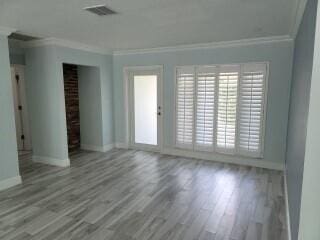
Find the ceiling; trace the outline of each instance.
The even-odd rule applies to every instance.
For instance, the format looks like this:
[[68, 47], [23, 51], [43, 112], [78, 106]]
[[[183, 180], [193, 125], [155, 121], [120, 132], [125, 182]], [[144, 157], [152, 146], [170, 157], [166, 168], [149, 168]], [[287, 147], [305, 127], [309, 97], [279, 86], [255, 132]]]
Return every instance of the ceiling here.
[[[163, 47], [190, 44], [227, 41], [283, 35], [289, 35], [294, 25], [300, 0], [0, 0], [0, 26], [13, 28], [23, 33], [38, 37], [53, 37], [72, 41], [113, 50], [118, 50]], [[119, 14], [107, 16], [97, 16], [82, 9], [96, 4], [105, 4]]]

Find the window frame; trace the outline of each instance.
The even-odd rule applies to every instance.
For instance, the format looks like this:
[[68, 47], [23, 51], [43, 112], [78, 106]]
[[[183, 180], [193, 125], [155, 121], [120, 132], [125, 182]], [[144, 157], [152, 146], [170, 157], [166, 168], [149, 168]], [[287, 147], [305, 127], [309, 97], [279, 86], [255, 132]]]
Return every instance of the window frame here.
[[[268, 87], [269, 77], [270, 65], [269, 61], [264, 61], [260, 62], [231, 63], [221, 64], [215, 64], [193, 65], [176, 65], [174, 68], [174, 112], [173, 116], [174, 148], [186, 150], [190, 150], [195, 152], [208, 153], [214, 153], [226, 155], [230, 156], [234, 156], [254, 158], [263, 158], [265, 149], [265, 142], [267, 119], [268, 97], [268, 93], [269, 85]], [[211, 147], [201, 148], [197, 147], [195, 142], [196, 128], [196, 109], [198, 96], [197, 95], [197, 69], [205, 67], [217, 67], [217, 77], [220, 72], [220, 66], [230, 66], [235, 65], [239, 66], [239, 75], [237, 91], [237, 103], [236, 118], [235, 141], [235, 146], [234, 150], [222, 149], [217, 147], [217, 135], [216, 137], [217, 120], [215, 120], [213, 124], [214, 128], [214, 133], [213, 146]], [[260, 141], [261, 139], [260, 153], [258, 154], [251, 152], [244, 153], [238, 149], [239, 134], [238, 130], [240, 121], [239, 120], [240, 94], [242, 74], [244, 65], [261, 65], [265, 65], [266, 70], [264, 80], [264, 92], [261, 124], [260, 128], [261, 132]], [[191, 145], [186, 145], [178, 144], [177, 139], [177, 80], [177, 73], [178, 69], [183, 67], [194, 68], [194, 99], [193, 122], [193, 137]], [[217, 112], [218, 108], [217, 103], [219, 88], [219, 78], [215, 88], [215, 118], [217, 117]]]

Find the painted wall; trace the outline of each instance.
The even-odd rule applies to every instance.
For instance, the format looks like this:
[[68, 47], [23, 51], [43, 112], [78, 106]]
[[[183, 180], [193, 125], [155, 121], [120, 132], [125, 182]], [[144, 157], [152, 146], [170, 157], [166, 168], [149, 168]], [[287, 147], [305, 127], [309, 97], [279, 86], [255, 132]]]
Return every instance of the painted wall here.
[[317, 0], [309, 0], [306, 7], [305, 11], [295, 42], [291, 95], [287, 142], [287, 152], [286, 161], [287, 179], [288, 195], [290, 214], [291, 231], [292, 239], [294, 240], [298, 239], [298, 235], [300, 211], [300, 205], [303, 174], [304, 166], [307, 126], [310, 92], [311, 79], [313, 62], [313, 56], [315, 29]]
[[14, 177], [19, 176], [18, 159], [15, 127], [14, 112], [12, 91], [12, 87], [10, 65], [9, 58], [8, 41], [6, 36], [0, 35], [0, 98], [0, 154], [1, 152], [0, 161], [0, 181], [10, 178]]
[[58, 161], [65, 161], [68, 157], [67, 141], [66, 130], [65, 107], [63, 87], [63, 80], [60, 80], [58, 73], [59, 67], [57, 60], [56, 52], [54, 46], [46, 46], [44, 47], [31, 48], [26, 50], [26, 81], [27, 103], [29, 110], [29, 116], [33, 146], [33, 155], [41, 157], [52, 158]]
[[270, 61], [270, 69], [268, 87], [268, 94], [267, 113], [264, 160], [269, 162], [283, 164], [285, 159], [286, 140], [291, 76], [293, 48], [293, 41], [283, 41], [256, 45], [221, 48], [190, 50], [171, 52], [151, 53], [124, 55], [114, 56], [113, 75], [114, 73], [114, 102], [115, 124], [115, 138], [117, 143], [124, 143], [126, 133], [123, 88], [123, 67], [127, 66], [150, 65], [164, 65], [164, 104], [163, 108], [164, 116], [164, 147], [171, 148], [174, 146], [174, 80], [174, 70], [175, 66], [183, 65], [204, 64], [222, 64]]
[[97, 109], [101, 109], [101, 96], [96, 92], [100, 92], [100, 71], [98, 67], [93, 67], [79, 66], [78, 69], [79, 96], [80, 118], [80, 125], [81, 145], [94, 146], [102, 146], [103, 142], [103, 134], [101, 130], [102, 120], [101, 111], [97, 111]]
[[102, 146], [113, 142], [113, 132], [112, 127], [113, 123], [112, 108], [112, 56], [108, 56], [56, 46], [41, 46], [43, 47], [30, 48], [26, 49], [26, 74], [27, 96], [27, 102], [30, 109], [30, 120], [32, 135], [34, 155], [42, 157], [48, 157], [63, 161], [68, 159], [67, 140], [65, 109], [62, 64], [67, 63], [82, 65], [99, 67], [100, 71], [100, 84], [101, 88], [96, 93], [101, 100], [101, 106], [95, 107], [93, 111], [101, 112], [99, 121], [103, 124], [98, 127], [103, 136], [96, 136]]
[[[299, 240], [316, 239], [320, 239], [320, 224], [319, 220], [320, 212], [320, 204], [319, 206], [320, 198], [319, 184], [320, 176], [320, 163], [319, 159], [320, 153], [320, 124], [319, 126], [320, 118], [320, 110], [319, 106], [320, 100], [320, 31], [319, 27], [320, 25], [320, 5], [316, 6], [315, 1], [309, 0], [310, 5], [306, 11], [312, 14], [317, 8], [316, 27], [312, 74], [310, 91], [309, 112], [307, 123], [307, 130], [305, 155], [302, 190], [301, 204], [300, 219]], [[307, 26], [309, 29], [312, 25], [308, 24]]]
[[25, 65], [25, 56], [21, 54], [10, 54], [10, 64], [14, 64]]
[[10, 63], [12, 64], [16, 64], [25, 65], [25, 51], [24, 49], [20, 47], [20, 43], [17, 43], [19, 42], [13, 40], [9, 40], [9, 45]]

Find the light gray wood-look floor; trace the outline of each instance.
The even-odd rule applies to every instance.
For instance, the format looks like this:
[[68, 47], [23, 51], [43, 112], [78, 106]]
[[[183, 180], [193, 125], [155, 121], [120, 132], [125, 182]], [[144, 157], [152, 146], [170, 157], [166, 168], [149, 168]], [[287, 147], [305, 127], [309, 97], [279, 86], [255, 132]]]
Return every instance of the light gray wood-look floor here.
[[0, 239], [26, 240], [30, 239], [63, 240], [61, 239], [107, 240], [165, 240], [169, 239], [182, 240], [207, 240], [211, 239], [236, 240], [286, 240], [285, 217], [283, 190], [283, 177], [281, 172], [255, 168], [175, 157], [140, 151], [114, 149], [108, 153], [80, 152], [72, 156], [71, 168], [60, 168], [31, 162], [30, 155], [22, 155], [20, 161], [23, 184], [7, 190], [0, 192]]

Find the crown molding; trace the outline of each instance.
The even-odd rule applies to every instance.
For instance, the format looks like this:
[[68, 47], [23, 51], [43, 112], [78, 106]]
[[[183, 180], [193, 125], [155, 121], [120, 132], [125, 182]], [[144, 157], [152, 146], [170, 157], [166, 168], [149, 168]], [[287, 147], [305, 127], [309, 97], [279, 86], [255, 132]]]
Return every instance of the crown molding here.
[[0, 25], [0, 35], [9, 36], [11, 33], [16, 32], [16, 29], [5, 27], [1, 27]]
[[95, 53], [102, 54], [112, 54], [112, 51], [104, 48], [101, 48], [77, 42], [62, 39], [54, 38], [44, 38], [46, 39], [41, 39], [37, 40], [29, 41], [22, 44], [22, 47], [27, 48], [31, 48], [45, 46], [56, 46], [69, 48], [79, 50]]
[[296, 8], [294, 13], [293, 14], [292, 24], [290, 30], [290, 36], [293, 38], [295, 38], [298, 32], [300, 24], [302, 20], [305, 9], [307, 2], [307, 0], [297, 0], [297, 8]]
[[244, 46], [261, 44], [277, 42], [288, 42], [293, 41], [292, 37], [288, 35], [284, 35], [282, 36], [278, 36], [246, 39], [231, 41], [215, 42], [174, 46], [170, 47], [149, 48], [143, 49], [121, 50], [112, 51], [107, 49], [84, 44], [72, 41], [54, 38], [48, 38], [36, 40], [25, 42], [21, 42], [21, 47], [26, 48], [31, 48], [45, 46], [56, 46], [63, 47], [96, 53], [103, 54], [112, 54], [115, 56], [127, 55], [138, 54], [155, 53], [170, 52], [190, 50], [203, 49], [223, 48]]
[[182, 45], [181, 45], [170, 47], [151, 48], [145, 49], [122, 50], [115, 51], [114, 50], [113, 55], [117, 56], [126, 55], [136, 54], [157, 53], [167, 52], [182, 51], [188, 50], [205, 49], [220, 48], [235, 47], [252, 45], [268, 43], [279, 42], [286, 42], [293, 41], [292, 37], [288, 35], [284, 35], [282, 36], [276, 36], [259, 38], [255, 38], [238, 40], [230, 41], [216, 42], [196, 44]]

